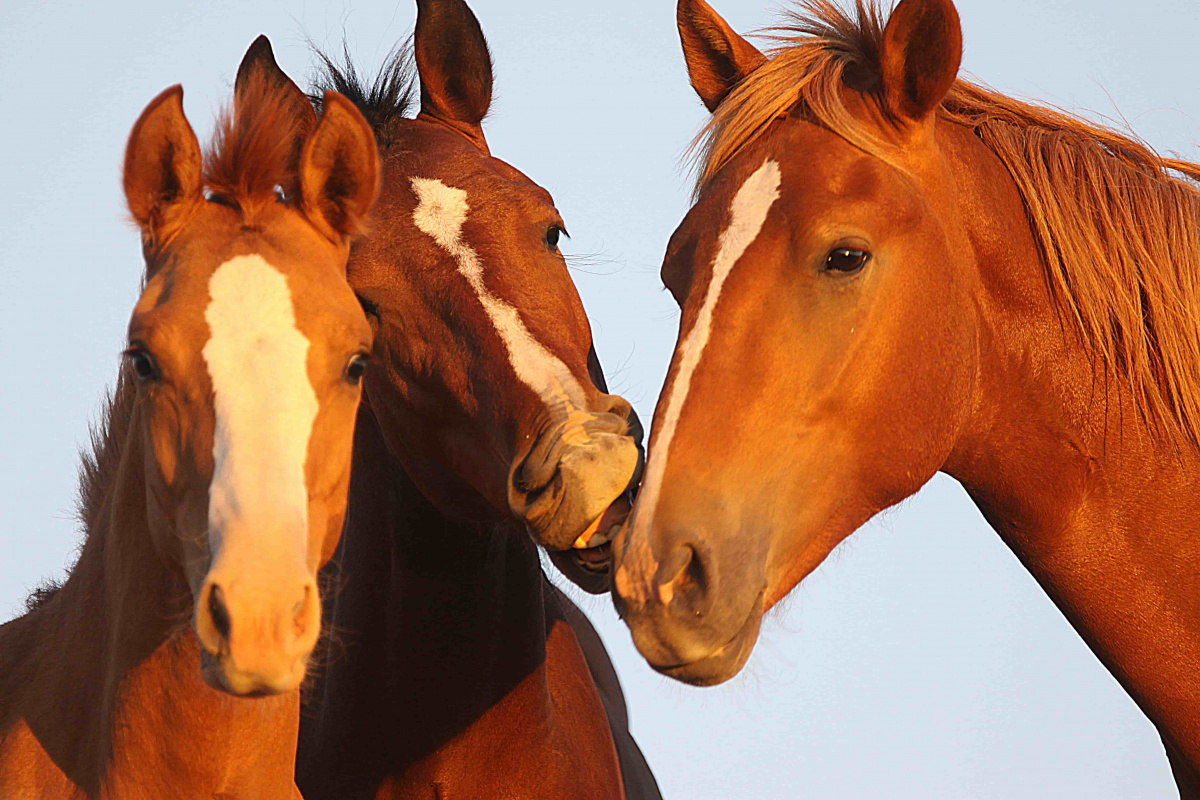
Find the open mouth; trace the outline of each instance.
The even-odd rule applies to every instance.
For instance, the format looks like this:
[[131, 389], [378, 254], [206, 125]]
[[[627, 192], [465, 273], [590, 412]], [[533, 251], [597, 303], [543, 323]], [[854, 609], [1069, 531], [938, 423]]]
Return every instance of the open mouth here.
[[628, 498], [623, 497], [615, 501], [580, 534], [574, 542], [570, 551], [571, 558], [580, 568], [598, 575], [607, 575], [611, 568], [612, 560], [612, 544], [631, 508]]

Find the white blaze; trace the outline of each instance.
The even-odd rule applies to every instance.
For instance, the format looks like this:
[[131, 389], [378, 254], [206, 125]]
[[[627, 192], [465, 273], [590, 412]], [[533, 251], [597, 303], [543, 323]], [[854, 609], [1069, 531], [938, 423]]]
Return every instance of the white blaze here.
[[[210, 535], [220, 535], [228, 522], [236, 522], [260, 537], [307, 530], [307, 498], [305, 467], [309, 440], [318, 409], [318, 401], [307, 372], [308, 339], [297, 329], [291, 293], [285, 276], [259, 255], [238, 256], [222, 264], [209, 279], [210, 301], [205, 314], [211, 335], [202, 352], [214, 391], [215, 423], [213, 447], [214, 469], [209, 502]], [[303, 558], [306, 543], [301, 536], [295, 543], [299, 557]], [[229, 542], [213, 541], [216, 551]]]
[[715, 309], [724, 284], [733, 267], [760, 233], [770, 209], [778, 197], [781, 177], [778, 163], [769, 159], [743, 183], [731, 203], [728, 224], [720, 238], [707, 291], [693, 326], [678, 347], [679, 366], [667, 400], [661, 426], [648, 457], [647, 466], [636, 507], [638, 525], [649, 525], [653, 519], [669, 452], [681, 412], [688, 395], [692, 378], [709, 338]]
[[459, 271], [468, 281], [506, 347], [510, 362], [518, 378], [553, 408], [560, 408], [566, 412], [587, 406], [582, 388], [567, 367], [532, 336], [514, 307], [490, 292], [483, 282], [483, 266], [475, 250], [463, 241], [461, 233], [469, 209], [465, 190], [448, 186], [436, 179], [413, 178], [411, 182], [419, 202], [412, 216], [418, 229], [430, 236], [455, 259]]

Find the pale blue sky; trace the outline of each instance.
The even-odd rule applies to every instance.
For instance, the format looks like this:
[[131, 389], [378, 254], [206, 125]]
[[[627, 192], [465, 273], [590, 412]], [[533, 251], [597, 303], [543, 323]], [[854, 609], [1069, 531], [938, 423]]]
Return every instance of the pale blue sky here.
[[[744, 676], [716, 689], [695, 690], [659, 677], [644, 665], [606, 601], [583, 600], [613, 653], [628, 694], [634, 728], [668, 798], [1155, 798], [1175, 795], [1157, 734], [952, 482], [940, 477], [917, 497], [858, 532], [772, 616]], [[71, 562], [79, 537], [72, 516], [77, 451], [115, 369], [141, 266], [137, 233], [125, 220], [118, 170], [128, 130], [145, 104], [170, 83], [183, 83], [188, 114], [202, 136], [228, 92], [239, 58], [256, 34], [270, 35], [282, 66], [298, 79], [309, 73], [304, 37], [335, 45], [344, 31], [358, 60], [372, 69], [412, 27], [412, 0], [270, 2], [42, 3], [6, 0], [0, 6], [0, 188], [0, 376], [0, 620], [15, 614], [28, 588]], [[674, 26], [673, 0], [474, 0], [496, 61], [496, 98], [486, 131], [494, 151], [552, 191], [573, 235], [564, 250], [589, 256], [575, 273], [610, 380], [649, 419], [676, 334], [677, 312], [656, 274], [667, 239], [687, 208], [688, 184], [678, 159], [705, 116], [687, 83]], [[1002, 90], [1125, 119], [1156, 147], [1200, 161], [1200, 0], [961, 0], [966, 70]], [[710, 0], [739, 31], [770, 24], [776, 0]]]

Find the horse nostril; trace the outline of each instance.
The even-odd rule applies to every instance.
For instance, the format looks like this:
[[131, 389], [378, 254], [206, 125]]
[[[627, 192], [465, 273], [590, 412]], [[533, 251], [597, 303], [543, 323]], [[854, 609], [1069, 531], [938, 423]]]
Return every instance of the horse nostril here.
[[658, 597], [664, 606], [692, 616], [702, 616], [707, 608], [708, 591], [706, 571], [703, 562], [695, 548], [687, 543], [675, 547], [660, 565], [656, 577]]
[[624, 398], [618, 395], [608, 395], [609, 400], [608, 407], [603, 411], [610, 413], [623, 419], [627, 419], [632, 414], [632, 408], [629, 402]]
[[214, 628], [223, 639], [228, 640], [231, 632], [231, 620], [223, 596], [223, 592], [219, 586], [214, 584], [211, 588], [208, 600], [208, 612]]
[[319, 610], [317, 606], [315, 586], [305, 585], [303, 597], [293, 606], [293, 624], [295, 637], [302, 640], [317, 622], [314, 618]]

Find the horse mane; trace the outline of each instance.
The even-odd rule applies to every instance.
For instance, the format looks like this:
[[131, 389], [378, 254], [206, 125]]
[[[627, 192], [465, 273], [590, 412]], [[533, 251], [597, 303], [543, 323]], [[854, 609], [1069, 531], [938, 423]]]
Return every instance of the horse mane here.
[[324, 91], [335, 91], [341, 93], [357, 107], [373, 130], [382, 150], [393, 144], [392, 132], [396, 121], [407, 117], [413, 109], [417, 80], [411, 39], [402, 43], [390, 52], [377, 75], [369, 82], [359, 72], [353, 62], [347, 45], [343, 43], [341, 60], [337, 61], [316, 47], [311, 48], [320, 64], [311, 82], [310, 99], [319, 111]]
[[[939, 118], [968, 127], [1005, 164], [1021, 195], [1057, 309], [1107, 377], [1116, 375], [1128, 385], [1144, 419], [1155, 429], [1165, 426], [1200, 444], [1200, 333], [1195, 322], [1200, 314], [1200, 164], [1162, 157], [1133, 135], [1107, 129], [1059, 109], [1022, 102], [962, 79], [956, 81], [938, 111]], [[886, 20], [876, 0], [857, 0], [852, 13], [827, 0], [801, 0], [781, 26], [768, 30], [769, 60], [730, 91], [691, 147], [699, 167], [697, 193], [742, 149], [760, 137], [774, 120], [794, 112], [823, 125], [864, 150], [894, 164], [892, 148], [853, 118], [841, 99], [847, 86], [864, 92], [868, 100], [878, 102], [881, 47]]]
[[263, 72], [254, 69], [248, 75], [244, 86], [239, 86], [236, 98], [219, 113], [213, 135], [204, 155], [204, 182], [212, 194], [242, 205], [276, 200], [277, 187], [288, 189], [295, 185], [298, 166], [299, 143], [304, 132], [302, 119], [298, 118], [286, 92], [269, 80]]
[[118, 471], [131, 424], [136, 393], [136, 382], [128, 377], [126, 366], [122, 363], [115, 388], [106, 392], [99, 421], [89, 426], [89, 446], [80, 453], [79, 483], [76, 516], [85, 531], [92, 530], [102, 515], [110, 488]]
[[[136, 384], [126, 375], [126, 367], [122, 364], [115, 389], [108, 390], [103, 401], [100, 419], [89, 427], [89, 445], [81, 450], [76, 505], [76, 517], [86, 535], [94, 529], [103, 514], [109, 491], [120, 465], [131, 423], [134, 402], [136, 398]], [[44, 578], [30, 592], [24, 600], [25, 612], [30, 613], [46, 605], [57, 595], [63, 584], [59, 580]]]

